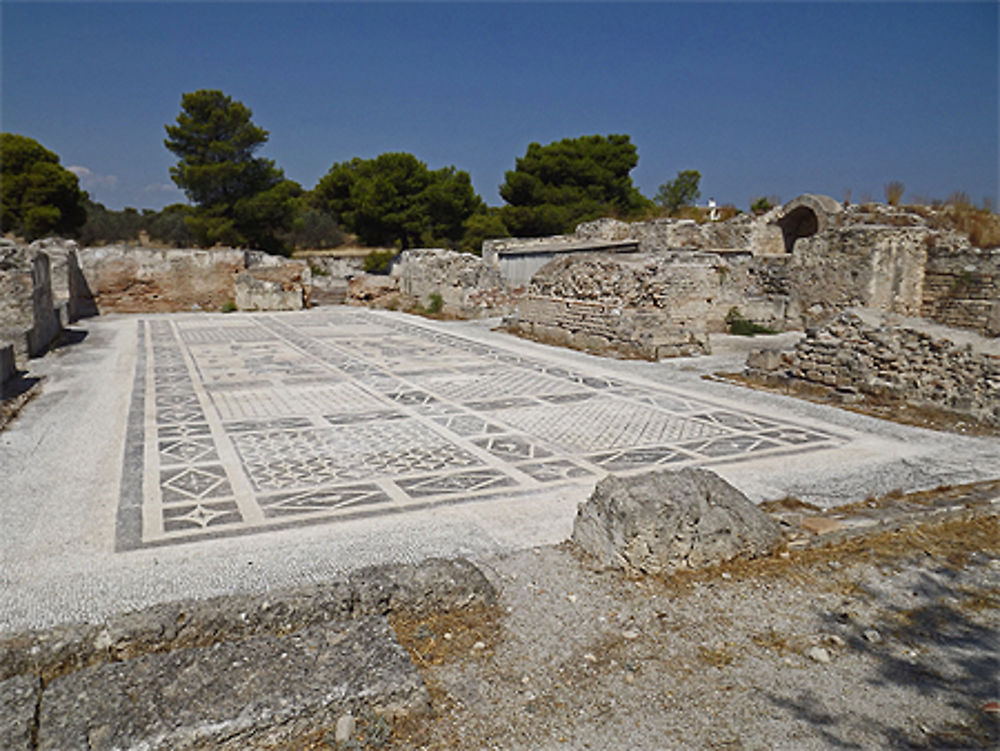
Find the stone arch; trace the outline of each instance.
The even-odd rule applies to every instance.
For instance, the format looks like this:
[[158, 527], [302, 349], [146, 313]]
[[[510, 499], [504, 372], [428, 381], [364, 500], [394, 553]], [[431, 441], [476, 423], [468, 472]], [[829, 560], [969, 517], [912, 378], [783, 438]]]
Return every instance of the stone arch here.
[[786, 204], [776, 222], [782, 231], [786, 253], [792, 253], [795, 241], [800, 238], [812, 236], [828, 228], [833, 222], [833, 216], [841, 211], [841, 206], [835, 199], [822, 195], [805, 194]]

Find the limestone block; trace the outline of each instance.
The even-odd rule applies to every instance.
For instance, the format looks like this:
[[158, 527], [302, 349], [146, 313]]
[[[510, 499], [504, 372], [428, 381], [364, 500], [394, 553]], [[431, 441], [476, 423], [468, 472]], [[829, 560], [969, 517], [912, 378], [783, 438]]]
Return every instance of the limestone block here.
[[30, 675], [21, 675], [0, 681], [0, 747], [6, 751], [29, 751], [34, 748], [33, 729], [37, 704], [42, 689], [40, 679]]
[[783, 363], [782, 354], [779, 350], [769, 349], [763, 349], [750, 352], [747, 358], [746, 364], [748, 368], [766, 371], [772, 371], [781, 367]]
[[759, 556], [772, 551], [782, 537], [778, 525], [735, 488], [710, 470], [686, 468], [679, 471], [661, 471], [625, 478], [612, 475], [599, 482], [589, 500], [579, 507], [571, 540], [605, 566], [654, 575], [707, 566], [739, 556]]
[[406, 652], [396, 640], [384, 616], [311, 627], [285, 637], [265, 636], [239, 642], [181, 649], [163, 654], [150, 654], [127, 661], [93, 666], [53, 680], [43, 692], [39, 714], [37, 749], [45, 750], [85, 748], [99, 750], [123, 748], [171, 749], [237, 749], [271, 747], [300, 747], [317, 729], [332, 728], [343, 713], [390, 707], [403, 714], [425, 712], [429, 703], [428, 692]]
[[249, 272], [241, 272], [235, 278], [235, 304], [239, 310], [254, 311], [265, 311], [298, 310], [304, 307], [303, 289], [301, 285], [285, 283], [258, 278]]

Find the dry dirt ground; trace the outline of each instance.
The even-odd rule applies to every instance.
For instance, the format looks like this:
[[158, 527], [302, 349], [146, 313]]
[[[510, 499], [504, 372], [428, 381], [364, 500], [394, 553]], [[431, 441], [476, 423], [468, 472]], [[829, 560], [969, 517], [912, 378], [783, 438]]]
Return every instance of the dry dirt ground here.
[[356, 739], [340, 747], [412, 749], [997, 749], [1000, 660], [1000, 518], [995, 505], [891, 531], [883, 531], [781, 552], [764, 560], [736, 562], [670, 579], [630, 579], [619, 573], [596, 570], [568, 544], [535, 549], [488, 562], [487, 571], [502, 594], [497, 610], [421, 619], [395, 618], [395, 630], [421, 669], [433, 697], [433, 715], [397, 722], [390, 735], [384, 721], [359, 723]]

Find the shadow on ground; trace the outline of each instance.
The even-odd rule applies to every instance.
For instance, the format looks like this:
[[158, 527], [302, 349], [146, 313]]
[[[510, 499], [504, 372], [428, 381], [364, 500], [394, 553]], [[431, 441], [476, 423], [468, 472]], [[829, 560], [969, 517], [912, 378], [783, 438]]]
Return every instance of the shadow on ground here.
[[[1000, 718], [983, 710], [1000, 692], [1000, 635], [976, 616], [983, 610], [1000, 608], [1000, 590], [988, 564], [983, 569], [993, 581], [973, 588], [959, 567], [941, 566], [909, 574], [903, 590], [891, 594], [864, 588], [864, 596], [882, 614], [874, 623], [858, 624], [847, 614], [824, 613], [820, 615], [831, 631], [846, 632], [846, 645], [874, 659], [874, 672], [868, 680], [870, 686], [902, 688], [936, 700], [954, 709], [961, 720], [935, 725], [909, 713], [905, 704], [898, 707], [898, 712], [872, 726], [871, 721], [834, 713], [814, 692], [808, 691], [792, 697], [767, 694], [770, 702], [812, 726], [830, 748], [856, 749], [863, 748], [851, 739], [860, 730], [881, 735], [886, 749], [992, 749], [1000, 747]], [[912, 601], [912, 608], [900, 603], [901, 597]]]

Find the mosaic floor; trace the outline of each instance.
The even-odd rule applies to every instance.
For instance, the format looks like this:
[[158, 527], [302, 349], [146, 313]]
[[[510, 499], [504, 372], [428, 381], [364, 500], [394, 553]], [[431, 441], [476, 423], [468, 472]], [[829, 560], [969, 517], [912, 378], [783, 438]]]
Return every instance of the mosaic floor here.
[[222, 535], [247, 534], [292, 524], [328, 523], [360, 515], [395, 513], [431, 505], [543, 491], [561, 483], [592, 482], [607, 472], [630, 473], [656, 468], [726, 463], [768, 454], [813, 451], [844, 443], [838, 435], [720, 406], [671, 391], [567, 370], [545, 361], [364, 310], [330, 308], [290, 327], [281, 316], [241, 315], [208, 318], [146, 319], [138, 321], [138, 353], [126, 445], [117, 537], [119, 550]]

